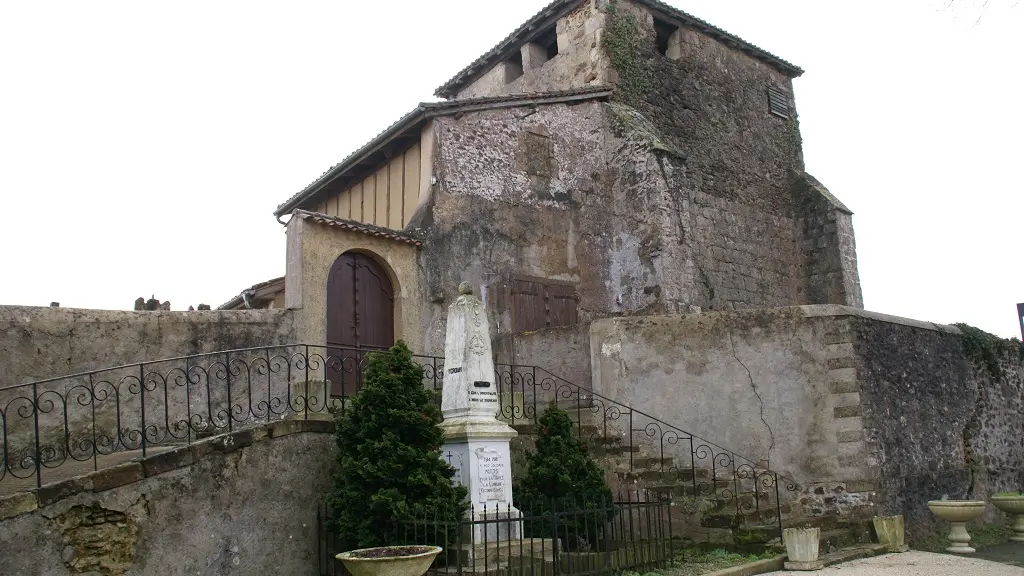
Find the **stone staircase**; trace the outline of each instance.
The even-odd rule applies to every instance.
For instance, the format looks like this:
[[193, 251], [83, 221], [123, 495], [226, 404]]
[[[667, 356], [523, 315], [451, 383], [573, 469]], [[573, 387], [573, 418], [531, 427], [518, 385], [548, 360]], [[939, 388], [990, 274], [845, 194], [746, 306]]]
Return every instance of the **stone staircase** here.
[[[578, 436], [604, 470], [608, 484], [615, 493], [640, 498], [664, 495], [673, 498], [672, 519], [674, 532], [679, 538], [696, 542], [758, 549], [770, 544], [780, 544], [780, 528], [813, 526], [821, 528], [823, 551], [871, 542], [870, 518], [842, 519], [836, 516], [814, 516], [800, 502], [805, 489], [761, 466], [695, 438], [671, 435], [668, 442], [650, 433], [649, 425], [634, 425], [627, 431], [630, 420], [620, 417], [610, 420], [602, 409], [595, 409], [600, 401], [586, 396], [585, 390], [581, 396], [556, 403], [573, 419]], [[509, 422], [520, 436], [512, 441], [513, 478], [526, 472], [525, 453], [534, 449], [537, 430], [532, 418]], [[702, 451], [703, 459], [693, 453]], [[536, 418], [543, 413], [538, 408]]]

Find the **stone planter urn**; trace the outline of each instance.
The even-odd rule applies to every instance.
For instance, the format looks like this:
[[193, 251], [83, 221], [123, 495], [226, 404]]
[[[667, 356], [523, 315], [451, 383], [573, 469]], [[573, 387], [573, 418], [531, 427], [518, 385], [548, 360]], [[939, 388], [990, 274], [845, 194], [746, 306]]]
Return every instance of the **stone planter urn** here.
[[819, 570], [824, 567], [823, 562], [818, 558], [819, 554], [820, 528], [790, 528], [783, 531], [783, 539], [787, 550], [788, 560], [784, 564], [784, 569], [792, 571], [806, 571]]
[[353, 576], [423, 576], [429, 569], [435, 558], [442, 551], [442, 547], [428, 546], [391, 546], [356, 550], [339, 554], [336, 556]]
[[929, 501], [928, 507], [938, 518], [950, 522], [951, 528], [948, 538], [952, 545], [946, 549], [947, 552], [963, 554], [975, 553], [975, 549], [969, 546], [970, 536], [966, 529], [966, 522], [982, 517], [985, 507], [985, 501], [952, 500]]
[[1013, 534], [1010, 538], [1011, 541], [1024, 542], [1024, 495], [1020, 494], [996, 494], [989, 499], [996, 508], [1010, 516], [1013, 521], [1012, 526]]
[[886, 545], [886, 550], [891, 553], [899, 553], [906, 552], [910, 549], [905, 543], [905, 535], [904, 518], [901, 514], [894, 516], [877, 516], [873, 518], [873, 524], [880, 544]]

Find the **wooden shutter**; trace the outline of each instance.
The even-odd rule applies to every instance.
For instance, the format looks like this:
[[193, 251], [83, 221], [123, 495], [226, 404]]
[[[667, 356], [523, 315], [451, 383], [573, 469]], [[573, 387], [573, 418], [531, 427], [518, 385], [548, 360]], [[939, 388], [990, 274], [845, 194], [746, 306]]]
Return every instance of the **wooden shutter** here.
[[773, 87], [769, 87], [768, 92], [769, 108], [771, 113], [780, 117], [788, 119], [790, 116], [790, 106], [788, 94], [783, 91]]
[[534, 331], [552, 327], [569, 326], [576, 324], [578, 320], [576, 294], [572, 285], [550, 283], [537, 279], [513, 279], [511, 290], [511, 313], [513, 333]]

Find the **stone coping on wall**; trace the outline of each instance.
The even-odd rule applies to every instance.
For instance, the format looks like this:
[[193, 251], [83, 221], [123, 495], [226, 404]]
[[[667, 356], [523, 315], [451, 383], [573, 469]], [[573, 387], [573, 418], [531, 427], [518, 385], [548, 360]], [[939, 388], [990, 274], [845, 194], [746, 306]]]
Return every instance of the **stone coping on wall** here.
[[[725, 311], [709, 310], [697, 314], [667, 315], [678, 317], [720, 314], [737, 314], [737, 315], [778, 311], [799, 311], [805, 318], [826, 317], [858, 317], [883, 322], [956, 335], [961, 335], [961, 331], [955, 326], [911, 319], [847, 306], [831, 304], [822, 305], [807, 305], [787, 307], [746, 309]], [[617, 322], [628, 322], [632, 320], [642, 320], [646, 318], [667, 317], [661, 316], [639, 315], [635, 316], [620, 316], [594, 321], [593, 325], [604, 321]]]
[[34, 490], [0, 497], [0, 521], [27, 514], [83, 492], [99, 493], [155, 476], [191, 466], [211, 454], [225, 454], [251, 446], [255, 443], [300, 433], [334, 433], [334, 422], [329, 420], [284, 420], [213, 437], [172, 450], [162, 452], [116, 466], [43, 486]]
[[954, 326], [905, 318], [846, 306], [828, 304], [830, 305], [808, 305], [793, 307], [803, 311], [805, 317], [825, 317], [852, 316], [889, 323], [958, 335], [962, 333]]
[[126, 317], [162, 318], [180, 318], [184, 317], [198, 319], [206, 318], [231, 319], [241, 322], [250, 321], [265, 321], [265, 317], [269, 315], [287, 316], [291, 311], [283, 309], [214, 310], [154, 310], [150, 311], [97, 309], [93, 308], [33, 306], [17, 305], [0, 305], [0, 315], [26, 322], [33, 320], [28, 314], [39, 314], [77, 316], [88, 322], [117, 322]]

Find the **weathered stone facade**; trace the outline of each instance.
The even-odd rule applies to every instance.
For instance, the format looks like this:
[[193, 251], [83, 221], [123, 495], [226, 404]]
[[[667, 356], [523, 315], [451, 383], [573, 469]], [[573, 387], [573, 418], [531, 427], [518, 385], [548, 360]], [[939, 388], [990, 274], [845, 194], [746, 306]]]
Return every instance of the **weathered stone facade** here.
[[[570, 283], [578, 295], [577, 323], [618, 315], [724, 310], [814, 304], [862, 306], [850, 212], [805, 171], [791, 81], [802, 70], [684, 13], [650, 0], [558, 0], [438, 91], [449, 103], [425, 104], [278, 209], [281, 217], [295, 208], [329, 210], [352, 186], [411, 147], [420, 153], [418, 206], [404, 230], [418, 230], [424, 241], [417, 255], [421, 289], [420, 338], [427, 353], [439, 353], [446, 305], [463, 279], [484, 287], [508, 283], [516, 275]], [[512, 331], [510, 302], [488, 297], [498, 335]], [[326, 268], [337, 254], [327, 254], [313, 265]], [[397, 328], [412, 339], [408, 325]], [[408, 313], [401, 322], [416, 322]]]

